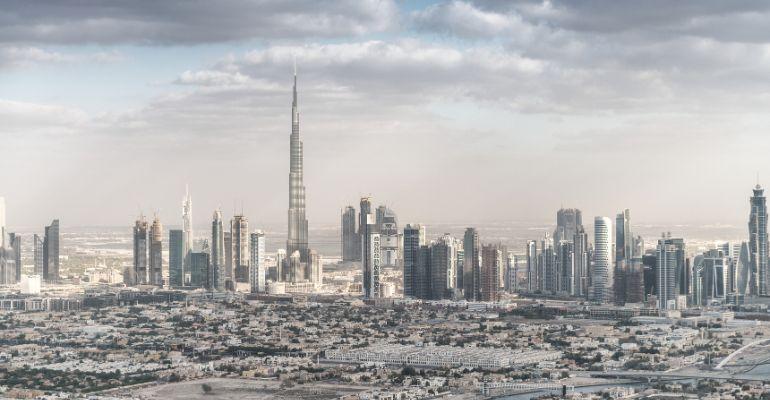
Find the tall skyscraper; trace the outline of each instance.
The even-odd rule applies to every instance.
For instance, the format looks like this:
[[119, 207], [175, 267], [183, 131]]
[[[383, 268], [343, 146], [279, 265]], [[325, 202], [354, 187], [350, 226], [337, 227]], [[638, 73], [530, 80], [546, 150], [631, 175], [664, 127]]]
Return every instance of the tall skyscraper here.
[[44, 264], [43, 241], [38, 234], [33, 234], [33, 257], [34, 269], [33, 274], [42, 277], [44, 273]]
[[541, 277], [542, 285], [541, 290], [555, 293], [558, 289], [558, 278], [559, 274], [556, 253], [554, 249], [554, 243], [547, 232], [541, 241], [539, 273]]
[[59, 279], [59, 269], [60, 263], [59, 259], [60, 249], [60, 227], [59, 220], [56, 219], [52, 221], [51, 225], [45, 227], [44, 242], [44, 264], [43, 279], [47, 282], [57, 282]]
[[629, 209], [625, 209], [625, 210], [617, 214], [616, 218], [615, 233], [615, 259], [616, 263], [622, 260], [630, 260], [634, 255], [634, 239], [631, 233], [630, 226], [630, 213]]
[[748, 227], [749, 229], [749, 242], [751, 273], [750, 273], [748, 286], [750, 295], [768, 295], [768, 246], [767, 223], [767, 210], [766, 199], [763, 193], [761, 186], [757, 184], [753, 191], [753, 195], [750, 199], [750, 205], [751, 209]]
[[403, 234], [403, 282], [404, 296], [417, 298], [421, 292], [419, 287], [418, 266], [420, 248], [425, 242], [425, 230], [424, 226], [417, 224], [408, 224], [404, 227]]
[[686, 260], [684, 239], [678, 238], [671, 238], [670, 233], [663, 235], [658, 241], [656, 252], [657, 260], [656, 286], [659, 305], [660, 309], [671, 309], [676, 308], [676, 295], [689, 295], [689, 281], [691, 278]]
[[149, 232], [148, 228], [148, 224], [144, 216], [141, 214], [135, 222], [133, 233], [133, 253], [134, 259], [132, 281], [129, 283], [134, 285], [141, 284], [146, 284], [149, 282], [148, 269], [148, 252], [149, 248], [148, 241], [148, 236]]
[[172, 287], [180, 287], [186, 285], [184, 265], [185, 252], [184, 247], [184, 230], [169, 230], [169, 285]]
[[589, 274], [591, 258], [589, 255], [589, 246], [588, 235], [581, 225], [574, 237], [574, 269], [573, 288], [571, 292], [573, 296], [585, 297], [588, 296], [589, 278]]
[[[358, 249], [359, 254], [358, 259], [362, 261], [364, 260], [363, 256], [364, 252], [365, 232], [367, 229], [366, 225], [368, 224], [370, 219], [376, 224], [376, 215], [372, 213], [372, 202], [370, 197], [363, 197], [360, 199], [359, 210], [358, 239], [359, 251]], [[368, 218], [371, 213], [372, 217]], [[375, 226], [372, 231], [376, 230]]]
[[305, 205], [305, 189], [303, 181], [303, 144], [300, 138], [299, 119], [299, 115], [297, 97], [297, 76], [295, 67], [294, 75], [294, 79], [292, 109], [292, 129], [290, 139], [290, 159], [288, 223], [287, 254], [292, 255], [295, 251], [299, 251], [301, 261], [306, 262], [308, 258], [308, 223], [306, 218]]
[[465, 299], [469, 301], [481, 301], [481, 252], [479, 235], [476, 229], [470, 227], [465, 230], [463, 241], [463, 250], [464, 254], [463, 271], [462, 270], [464, 287], [463, 288]]
[[394, 211], [384, 206], [377, 207], [377, 232], [380, 233], [381, 240], [382, 262], [382, 266], [387, 267], [397, 267], [400, 261], [400, 239], [398, 229], [397, 217]]
[[430, 245], [430, 298], [436, 300], [449, 298], [455, 281], [454, 275], [456, 271], [456, 252], [455, 239], [448, 234], [446, 234]]
[[235, 274], [235, 281], [243, 283], [249, 282], [249, 258], [250, 260], [249, 244], [248, 219], [242, 215], [235, 215], [231, 221], [231, 227], [230, 229], [232, 241], [232, 254], [233, 266]]
[[578, 209], [563, 209], [563, 208], [557, 211], [557, 226], [553, 237], [555, 245], [556, 244], [563, 240], [572, 241], [574, 236], [582, 226], [582, 212]]
[[162, 245], [162, 236], [163, 232], [162, 225], [158, 217], [156, 215], [150, 228], [149, 241], [149, 281], [150, 285], [163, 286], [163, 268]]
[[501, 251], [498, 246], [489, 244], [482, 246], [481, 257], [481, 274], [480, 280], [481, 292], [480, 301], [494, 302], [499, 300], [499, 280], [498, 273], [500, 269], [499, 264], [502, 259]]
[[323, 284], [323, 266], [321, 258], [317, 251], [311, 249], [310, 251], [308, 264], [309, 268], [308, 279], [313, 284], [315, 288], [321, 288]]
[[614, 300], [612, 285], [614, 281], [612, 261], [613, 258], [611, 234], [612, 230], [612, 222], [610, 218], [604, 217], [596, 217], [594, 223], [594, 246], [592, 270], [592, 282], [593, 290], [592, 300], [601, 303], [608, 303]]
[[341, 218], [341, 229], [342, 251], [342, 257], [343, 261], [355, 261], [358, 259], [357, 255], [361, 252], [358, 243], [358, 235], [356, 229], [356, 209], [352, 206], [347, 206], [342, 213]]
[[557, 290], [560, 292], [571, 294], [574, 286], [575, 272], [575, 251], [574, 242], [571, 240], [563, 240], [557, 243], [556, 248], [557, 280]]
[[20, 282], [21, 278], [22, 258], [22, 238], [20, 234], [14, 233], [8, 233], [9, 248], [13, 251], [14, 261], [14, 282]]
[[224, 233], [224, 244], [225, 272], [225, 276], [224, 285], [226, 290], [233, 291], [235, 290], [235, 275], [233, 259], [233, 247], [232, 232], [228, 231]]
[[537, 268], [538, 261], [537, 242], [536, 240], [527, 240], [526, 252], [527, 266], [526, 265], [527, 285], [527, 291], [531, 293], [536, 291], [538, 287], [538, 283]]
[[189, 285], [195, 287], [203, 287], [211, 290], [211, 285], [208, 280], [208, 277], [212, 275], [209, 271], [210, 267], [210, 254], [203, 252], [191, 252], [190, 259]]
[[381, 240], [380, 235], [376, 229], [375, 215], [371, 213], [365, 214], [366, 222], [362, 236], [363, 242], [362, 255], [363, 277], [363, 291], [364, 297], [368, 299], [377, 298], [381, 297], [380, 286], [380, 277], [382, 256], [381, 249]]
[[186, 185], [185, 189], [186, 189], [185, 197], [183, 200], [183, 210], [182, 214], [183, 224], [183, 252], [184, 256], [183, 261], [183, 271], [189, 271], [191, 262], [190, 255], [194, 250], [194, 243], [192, 215], [192, 203], [189, 191], [189, 186]]
[[250, 257], [249, 280], [251, 293], [263, 293], [266, 289], [266, 274], [265, 251], [265, 235], [260, 229], [250, 234]]
[[276, 264], [275, 269], [276, 281], [287, 281], [287, 272], [288, 268], [286, 264], [287, 257], [285, 249], [278, 249], [276, 252]]
[[212, 224], [211, 252], [210, 257], [209, 279], [208, 279], [211, 290], [217, 291], [221, 291], [225, 289], [226, 272], [225, 249], [223, 223], [222, 215], [220, 210], [216, 210], [213, 215]]

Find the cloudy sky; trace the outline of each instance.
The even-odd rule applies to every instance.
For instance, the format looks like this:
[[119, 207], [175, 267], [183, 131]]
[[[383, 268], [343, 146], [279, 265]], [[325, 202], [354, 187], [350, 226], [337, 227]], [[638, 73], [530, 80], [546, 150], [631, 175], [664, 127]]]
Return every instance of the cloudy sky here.
[[398, 211], [401, 221], [551, 220], [561, 205], [582, 208], [587, 218], [630, 208], [636, 222], [705, 223], [745, 223], [752, 184], [770, 181], [770, 3], [763, 1], [493, 1], [415, 2], [350, 0], [335, 2], [264, 0], [185, 1], [5, 1], [0, 11], [0, 195], [7, 197], [9, 226], [40, 226], [58, 216], [64, 225], [128, 225], [139, 211], [157, 212], [168, 225], [179, 223], [185, 182], [192, 187], [196, 224], [204, 224], [218, 205], [229, 215], [236, 203], [257, 224], [281, 224], [286, 220], [292, 63], [295, 58], [299, 71], [301, 130], [304, 139], [308, 212], [311, 225], [335, 223], [341, 207], [368, 193]]

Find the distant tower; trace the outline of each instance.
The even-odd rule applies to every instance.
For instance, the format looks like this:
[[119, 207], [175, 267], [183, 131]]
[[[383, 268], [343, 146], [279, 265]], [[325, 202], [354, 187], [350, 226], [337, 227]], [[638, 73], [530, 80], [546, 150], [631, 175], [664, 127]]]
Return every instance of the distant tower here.
[[260, 229], [250, 234], [250, 257], [249, 280], [251, 293], [260, 293], [265, 292], [266, 286], [265, 242], [265, 235]]
[[455, 282], [456, 262], [457, 258], [456, 253], [455, 239], [448, 234], [446, 234], [430, 245], [430, 298], [436, 300], [450, 298], [451, 292]]
[[410, 297], [417, 298], [420, 293], [420, 281], [418, 277], [418, 266], [420, 247], [425, 243], [425, 230], [424, 226], [417, 224], [408, 224], [404, 227], [403, 234], [403, 288], [405, 297]]
[[213, 215], [212, 224], [211, 252], [210, 256], [209, 281], [210, 289], [214, 291], [220, 291], [224, 290], [226, 276], [225, 269], [226, 265], [225, 258], [225, 249], [223, 223], [222, 215], [220, 210], [216, 210]]
[[169, 285], [172, 287], [180, 287], [186, 285], [185, 276], [185, 271], [183, 266], [185, 257], [184, 244], [184, 230], [169, 230]]
[[34, 234], [33, 239], [33, 255], [34, 269], [33, 274], [42, 277], [44, 273], [44, 255], [43, 251], [44, 247], [43, 244], [43, 240], [38, 234]]
[[594, 246], [592, 273], [593, 293], [592, 300], [601, 303], [608, 303], [614, 300], [612, 289], [612, 285], [614, 281], [612, 262], [612, 242], [611, 238], [612, 222], [610, 218], [604, 217], [596, 217], [594, 223]]
[[526, 247], [526, 254], [527, 264], [526, 268], [527, 282], [527, 291], [531, 293], [538, 290], [538, 282], [539, 278], [537, 275], [538, 270], [537, 266], [538, 262], [537, 240], [528, 240]]
[[132, 284], [148, 284], [148, 252], [149, 248], [148, 243], [148, 224], [144, 216], [140, 215], [136, 221], [133, 231], [133, 238], [134, 246], [133, 250], [134, 260], [134, 267]]
[[671, 238], [669, 234], [665, 234], [658, 241], [657, 250], [657, 266], [656, 270], [657, 284], [657, 292], [659, 308], [664, 309], [676, 308], [676, 295], [687, 295], [689, 286], [688, 282], [691, 278], [686, 262], [684, 239], [678, 238]]
[[767, 223], [767, 209], [766, 200], [761, 186], [757, 184], [753, 191], [753, 195], [750, 199], [751, 212], [750, 210], [749, 231], [750, 271], [749, 277], [748, 290], [750, 295], [768, 295], [768, 246]]
[[358, 244], [356, 226], [356, 209], [352, 206], [347, 206], [342, 213], [341, 222], [342, 257], [343, 261], [355, 261], [358, 259], [357, 255], [360, 251]]
[[382, 256], [382, 265], [386, 267], [395, 267], [400, 266], [399, 261], [401, 257], [400, 252], [400, 239], [398, 229], [398, 221], [395, 212], [385, 206], [380, 206], [377, 210], [377, 230], [380, 234], [381, 238]]
[[490, 302], [495, 302], [499, 300], [499, 279], [498, 274], [500, 269], [499, 265], [502, 259], [502, 255], [499, 246], [490, 244], [482, 246], [481, 275], [481, 301]]
[[159, 219], [156, 215], [150, 228], [149, 257], [149, 283], [152, 285], [163, 286], [163, 273], [162, 240], [163, 228]]
[[59, 220], [56, 219], [52, 221], [51, 225], [45, 227], [44, 242], [44, 264], [43, 279], [47, 282], [57, 282], [59, 279], [59, 274], [60, 236], [60, 229]]
[[250, 257], [249, 250], [249, 243], [248, 220], [244, 215], [235, 215], [231, 221], [232, 256], [235, 281], [243, 283], [249, 282], [249, 261]]
[[305, 187], [303, 181], [303, 144], [300, 137], [298, 104], [297, 97], [297, 75], [295, 66], [292, 108], [292, 129], [290, 137], [290, 163], [289, 186], [288, 232], [286, 253], [292, 256], [295, 251], [299, 251], [301, 262], [308, 262], [308, 225], [305, 208]]
[[376, 224], [376, 216], [372, 212], [372, 204], [371, 197], [363, 197], [360, 199], [359, 212], [358, 239], [358, 260], [363, 262], [363, 245], [365, 241], [365, 233], [367, 229], [366, 225], [369, 223], [369, 215], [372, 214], [371, 219], [373, 224]]
[[364, 215], [366, 219], [366, 223], [362, 233], [362, 238], [363, 242], [362, 251], [363, 281], [363, 289], [364, 297], [368, 299], [377, 298], [381, 295], [380, 289], [381, 253], [381, 240], [380, 235], [376, 229], [376, 217], [371, 212]]
[[186, 189], [185, 197], [183, 200], [183, 211], [182, 215], [183, 221], [183, 252], [184, 256], [183, 265], [183, 271], [189, 271], [191, 262], [190, 255], [194, 250], [193, 222], [192, 221], [192, 203], [189, 191], [189, 186], [186, 185], [185, 189]]
[[625, 209], [625, 210], [617, 214], [616, 218], [615, 233], [615, 246], [616, 250], [615, 255], [616, 264], [624, 260], [630, 260], [634, 254], [634, 239], [631, 232], [630, 225], [630, 213], [629, 209]]
[[481, 252], [479, 234], [475, 228], [470, 227], [465, 230], [463, 241], [463, 249], [464, 255], [463, 270], [464, 296], [467, 301], [477, 301], [481, 300]]

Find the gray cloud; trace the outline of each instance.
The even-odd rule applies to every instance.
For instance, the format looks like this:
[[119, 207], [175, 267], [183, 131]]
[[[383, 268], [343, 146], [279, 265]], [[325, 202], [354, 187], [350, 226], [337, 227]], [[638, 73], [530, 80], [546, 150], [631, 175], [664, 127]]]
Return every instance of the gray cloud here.
[[248, 40], [317, 37], [326, 38], [356, 36], [385, 30], [391, 27], [397, 16], [397, 9], [391, 0], [345, 0], [332, 3], [306, 0], [288, 2], [276, 0], [173, 1], [125, 0], [106, 2], [91, 0], [75, 2], [10, 0], [3, 3], [0, 13], [0, 43], [89, 44], [190, 45], [194, 44]]

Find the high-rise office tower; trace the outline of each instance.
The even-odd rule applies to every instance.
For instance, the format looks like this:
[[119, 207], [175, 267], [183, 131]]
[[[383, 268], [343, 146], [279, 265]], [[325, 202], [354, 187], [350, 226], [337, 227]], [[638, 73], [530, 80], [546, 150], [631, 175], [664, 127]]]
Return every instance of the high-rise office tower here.
[[644, 266], [641, 258], [637, 257], [628, 261], [623, 272], [625, 276], [624, 285], [624, 299], [625, 303], [643, 303], [645, 299], [644, 290], [645, 292], [644, 270]]
[[380, 286], [380, 277], [382, 256], [381, 251], [381, 238], [376, 229], [375, 215], [371, 213], [365, 214], [366, 222], [362, 236], [363, 243], [362, 250], [363, 280], [363, 291], [364, 297], [368, 299], [377, 298], [381, 297]]
[[13, 251], [14, 261], [14, 277], [13, 282], [15, 283], [20, 282], [21, 278], [22, 256], [22, 237], [16, 233], [8, 233], [8, 241], [10, 249]]
[[581, 226], [576, 233], [573, 240], [574, 248], [574, 270], [573, 287], [570, 293], [574, 296], [584, 297], [588, 296], [589, 278], [589, 274], [591, 258], [589, 255], [589, 250], [588, 235], [582, 226]]
[[45, 227], [44, 242], [44, 264], [43, 279], [47, 282], [55, 282], [59, 280], [59, 269], [60, 263], [59, 259], [60, 249], [60, 227], [59, 220], [56, 219], [52, 221], [51, 225]]
[[249, 244], [248, 219], [242, 215], [235, 215], [231, 221], [231, 228], [230, 228], [232, 244], [232, 254], [233, 266], [235, 274], [235, 281], [244, 283], [249, 281], [249, 259], [250, 259]]
[[[358, 259], [362, 261], [364, 260], [363, 256], [363, 252], [365, 239], [365, 234], [366, 226], [370, 219], [376, 224], [376, 215], [372, 213], [372, 204], [371, 197], [363, 197], [360, 199], [359, 210], [358, 233], [359, 256]], [[368, 218], [371, 213], [372, 217]]]
[[202, 287], [211, 290], [211, 286], [207, 278], [211, 275], [209, 271], [210, 265], [210, 254], [202, 251], [200, 252], [191, 252], [190, 258], [189, 285], [193, 287]]
[[208, 280], [211, 290], [217, 291], [221, 291], [225, 289], [226, 273], [225, 249], [223, 223], [222, 215], [220, 210], [216, 210], [213, 215], [212, 224], [212, 230], [209, 276]]
[[616, 215], [615, 235], [615, 259], [616, 263], [622, 260], [630, 259], [634, 257], [634, 242], [630, 227], [630, 211], [627, 209]]
[[425, 244], [425, 230], [424, 226], [417, 224], [408, 224], [404, 227], [403, 234], [403, 288], [405, 297], [413, 297], [417, 298], [420, 293], [418, 271], [418, 264], [420, 251], [420, 247]]
[[301, 261], [306, 262], [308, 257], [308, 223], [306, 218], [305, 203], [305, 189], [303, 181], [303, 144], [300, 138], [299, 119], [299, 115], [297, 97], [297, 77], [295, 68], [294, 75], [294, 79], [292, 109], [292, 129], [290, 137], [290, 159], [288, 223], [287, 254], [292, 255], [295, 251], [299, 251]]
[[455, 276], [456, 278], [455, 286], [456, 290], [460, 291], [464, 291], [464, 278], [463, 274], [464, 268], [464, 257], [463, 242], [457, 239], [456, 244], [456, 251], [457, 259]]
[[456, 271], [456, 252], [455, 239], [448, 234], [446, 234], [430, 245], [430, 298], [436, 300], [450, 298], [451, 293], [455, 280], [454, 274]]
[[574, 236], [582, 226], [582, 212], [578, 209], [563, 209], [563, 208], [557, 211], [557, 226], [553, 238], [555, 244], [563, 240], [572, 241]]
[[381, 261], [383, 267], [395, 267], [399, 266], [401, 257], [400, 252], [400, 236], [398, 230], [398, 226], [397, 217], [394, 211], [384, 206], [377, 207], [377, 232], [380, 233], [381, 243], [381, 250], [382, 254]]
[[705, 306], [709, 305], [711, 301], [724, 302], [729, 292], [728, 284], [729, 267], [731, 263], [730, 259], [719, 249], [711, 249], [694, 258], [693, 267], [693, 294], [692, 299], [694, 305]]
[[548, 233], [547, 232], [541, 242], [538, 267], [538, 275], [540, 278], [539, 289], [543, 291], [554, 292], [558, 291], [558, 266], [556, 262], [556, 254], [553, 246], [553, 242]]
[[249, 280], [251, 293], [261, 293], [266, 291], [266, 274], [265, 251], [265, 234], [260, 230], [250, 233], [250, 257]]
[[498, 246], [490, 244], [482, 246], [481, 255], [481, 267], [480, 280], [481, 292], [480, 301], [494, 302], [499, 300], [499, 280], [498, 276], [499, 268], [499, 264], [502, 259], [501, 251]]
[[671, 309], [676, 308], [676, 296], [680, 295], [687, 295], [689, 291], [687, 267], [685, 256], [685, 247], [683, 239], [679, 238], [671, 238], [670, 234], [665, 234], [658, 241], [656, 252], [657, 259], [656, 280], [656, 293], [658, 297], [659, 308], [664, 309]]
[[183, 261], [183, 271], [189, 271], [191, 262], [190, 255], [194, 250], [194, 243], [192, 215], [192, 203], [189, 191], [189, 186], [186, 185], [185, 189], [186, 189], [185, 197], [183, 200], [183, 210], [182, 214], [183, 224], [183, 252], [184, 256]]
[[224, 233], [224, 246], [225, 268], [225, 278], [224, 285], [226, 290], [235, 291], [235, 276], [233, 258], [233, 247], [232, 232], [228, 231]]
[[740, 295], [745, 296], [750, 293], [750, 288], [749, 288], [751, 272], [751, 260], [749, 246], [748, 242], [741, 242], [738, 260], [736, 268], [736, 293]]
[[133, 249], [134, 263], [132, 284], [146, 284], [149, 282], [148, 269], [148, 254], [149, 248], [148, 239], [149, 231], [148, 224], [144, 216], [141, 214], [135, 222], [133, 233]]
[[575, 253], [574, 242], [571, 240], [562, 240], [556, 244], [557, 281], [557, 290], [560, 292], [571, 294], [574, 286], [575, 272]]
[[33, 274], [41, 277], [43, 276], [44, 266], [43, 241], [38, 234], [33, 234], [33, 255], [34, 269]]
[[612, 285], [614, 281], [614, 272], [612, 264], [613, 255], [611, 234], [612, 230], [612, 222], [610, 218], [604, 217], [596, 217], [594, 223], [594, 247], [592, 269], [592, 281], [593, 291], [592, 300], [601, 303], [607, 303], [614, 300]]
[[304, 275], [304, 271], [303, 264], [301, 260], [299, 251], [297, 250], [288, 257], [286, 266], [287, 274], [285, 281], [291, 283], [296, 283], [301, 282], [305, 279]]
[[162, 245], [162, 225], [157, 215], [154, 219], [150, 229], [149, 240], [149, 281], [150, 285], [163, 286], [163, 268]]
[[352, 206], [347, 206], [342, 213], [341, 218], [341, 229], [342, 251], [342, 257], [343, 261], [355, 261], [359, 258], [356, 256], [360, 253], [360, 249], [358, 245], [358, 235], [356, 229], [356, 209]]
[[184, 247], [184, 230], [169, 230], [169, 285], [172, 287], [180, 287], [186, 284], [184, 265], [185, 252]]
[[308, 264], [309, 268], [309, 271], [307, 275], [309, 280], [313, 284], [315, 288], [321, 288], [323, 283], [323, 265], [320, 256], [317, 251], [310, 249], [309, 260]]
[[464, 287], [463, 288], [465, 299], [469, 301], [481, 301], [481, 252], [479, 234], [475, 228], [470, 227], [465, 230], [463, 241], [463, 250], [464, 254], [463, 271], [462, 270]]
[[278, 249], [276, 252], [276, 281], [287, 281], [287, 274], [288, 268], [285, 264], [287, 259], [287, 257], [285, 249]]
[[751, 209], [748, 227], [749, 229], [749, 242], [751, 273], [749, 277], [749, 282], [748, 286], [750, 295], [768, 295], [768, 283], [767, 279], [768, 271], [768, 246], [767, 223], [767, 210], [766, 199], [763, 194], [763, 190], [759, 184], [753, 190], [753, 195], [750, 199], [750, 205]]
[[536, 291], [538, 286], [537, 266], [538, 262], [537, 241], [535, 240], [528, 240], [526, 248], [526, 260], [527, 264], [526, 268], [527, 284], [527, 291], [531, 293]]

